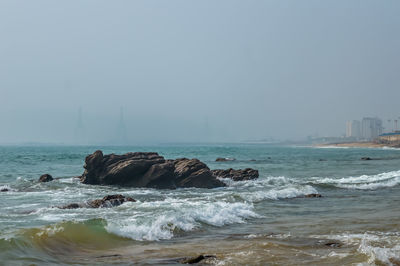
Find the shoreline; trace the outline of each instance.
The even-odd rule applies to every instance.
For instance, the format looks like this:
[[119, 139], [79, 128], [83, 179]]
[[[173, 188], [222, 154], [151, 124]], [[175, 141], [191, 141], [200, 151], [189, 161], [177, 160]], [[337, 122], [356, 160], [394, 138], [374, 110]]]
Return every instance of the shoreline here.
[[400, 148], [396, 145], [385, 144], [370, 142], [350, 142], [348, 143], [335, 143], [319, 144], [312, 145], [315, 147], [338, 147], [357, 148], [382, 148], [386, 147], [391, 148]]

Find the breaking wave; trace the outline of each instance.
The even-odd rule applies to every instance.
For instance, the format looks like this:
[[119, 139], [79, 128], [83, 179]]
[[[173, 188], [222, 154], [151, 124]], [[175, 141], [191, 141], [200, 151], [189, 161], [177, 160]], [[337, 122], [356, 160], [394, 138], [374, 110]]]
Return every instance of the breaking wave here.
[[394, 187], [400, 184], [400, 171], [390, 171], [392, 172], [387, 172], [374, 175], [364, 175], [353, 177], [354, 176], [339, 178], [316, 178], [310, 183], [317, 184], [327, 184], [332, 185], [339, 188], [353, 189], [368, 190], [372, 190], [382, 188]]
[[[168, 200], [155, 202], [147, 202], [140, 204], [141, 212], [126, 219], [120, 220], [110, 221], [106, 227], [107, 231], [118, 235], [140, 241], [145, 240], [151, 241], [165, 239], [169, 239], [182, 232], [192, 231], [198, 228], [203, 224], [214, 226], [222, 226], [237, 223], [244, 223], [246, 219], [260, 217], [254, 212], [252, 204], [236, 202], [232, 203], [224, 202], [207, 202], [201, 201], [197, 202], [180, 199], [166, 199]], [[159, 210], [153, 213], [154, 208]]]

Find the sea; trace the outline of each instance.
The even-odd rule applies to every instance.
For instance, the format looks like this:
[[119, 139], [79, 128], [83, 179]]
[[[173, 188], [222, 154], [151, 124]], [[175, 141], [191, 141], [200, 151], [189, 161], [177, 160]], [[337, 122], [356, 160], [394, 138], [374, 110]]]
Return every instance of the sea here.
[[[135, 146], [0, 146], [0, 190], [9, 190], [0, 194], [0, 265], [180, 265], [185, 259], [201, 255], [210, 256], [199, 262], [206, 265], [400, 265], [400, 150], [389, 148], [353, 148], [281, 146], [262, 144], [190, 144]], [[259, 170], [260, 177], [256, 180], [234, 182], [225, 178], [226, 187], [211, 189], [190, 188], [170, 190], [89, 185], [81, 184], [76, 176], [83, 174], [84, 157], [100, 149], [104, 154], [143, 151], [157, 152], [168, 159], [181, 158], [197, 158], [206, 163], [211, 169], [252, 168]], [[134, 198], [137, 202], [128, 202], [113, 208], [98, 208], [61, 209], [57, 206], [97, 199], [111, 194], [121, 194]], [[38, 183], [38, 177], [46, 172], [57, 179], [47, 183]], [[232, 162], [215, 162], [218, 157], [235, 158]], [[309, 198], [304, 196], [315, 193], [322, 194], [320, 198]], [[368, 156], [373, 160], [360, 160]]]

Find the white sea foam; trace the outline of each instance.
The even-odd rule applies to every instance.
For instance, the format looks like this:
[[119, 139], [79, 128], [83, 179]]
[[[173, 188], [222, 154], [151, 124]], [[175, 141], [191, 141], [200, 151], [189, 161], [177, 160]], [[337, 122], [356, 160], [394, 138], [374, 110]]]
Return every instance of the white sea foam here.
[[244, 223], [245, 219], [259, 217], [253, 210], [252, 204], [235, 202], [237, 203], [217, 202], [204, 202], [206, 201], [195, 202], [186, 200], [168, 199], [164, 201], [154, 202], [146, 202], [134, 207], [143, 211], [123, 220], [109, 220], [106, 229], [110, 232], [125, 237], [141, 241], [144, 240], [155, 240], [168, 239], [172, 238], [177, 231], [191, 231], [200, 227], [202, 223], [214, 226], [221, 226], [236, 223]]
[[389, 265], [393, 265], [392, 260], [400, 260], [400, 232], [367, 232], [363, 234], [347, 234], [335, 235], [313, 236], [318, 238], [323, 237], [331, 239], [336, 239], [348, 244], [357, 246], [357, 251], [368, 256], [367, 264], [374, 264], [377, 262], [383, 263]]
[[391, 172], [387, 172], [375, 175], [363, 175], [355, 177], [333, 178], [314, 178], [315, 180], [311, 182], [317, 184], [331, 184], [341, 188], [359, 189], [364, 190], [369, 190], [387, 187], [392, 187], [400, 184], [400, 171], [393, 171]]
[[294, 198], [310, 194], [319, 193], [314, 187], [307, 185], [306, 186], [298, 185], [296, 186], [291, 186], [280, 188], [275, 188], [268, 190], [262, 190], [250, 192], [244, 192], [239, 194], [244, 200], [252, 202], [259, 202], [267, 199], [274, 200], [289, 198]]
[[8, 185], [0, 185], [0, 190], [7, 189], [7, 190], [11, 190], [10, 186]]
[[385, 146], [381, 148], [384, 150], [399, 150], [400, 152], [400, 148], [391, 147]]
[[276, 187], [277, 186], [281, 186], [293, 183], [291, 181], [291, 180], [284, 176], [267, 176], [269, 177], [265, 177], [258, 179], [242, 181], [235, 181], [229, 178], [226, 178], [220, 179], [230, 187], [241, 188], [247, 188], [251, 187], [258, 188], [262, 188], [272, 186]]
[[348, 149], [351, 147], [340, 146], [328, 145], [326, 146], [312, 146], [313, 148], [322, 149]]

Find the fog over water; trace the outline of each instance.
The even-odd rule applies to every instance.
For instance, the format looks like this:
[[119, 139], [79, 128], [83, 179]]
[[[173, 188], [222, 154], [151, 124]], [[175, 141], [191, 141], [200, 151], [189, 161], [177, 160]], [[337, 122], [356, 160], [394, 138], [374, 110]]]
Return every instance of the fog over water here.
[[346, 120], [375, 116], [385, 119], [399, 117], [400, 83], [400, 1], [389, 1], [196, 1], [23, 1], [1, 0], [0, 6], [0, 143], [44, 142], [49, 143], [130, 143], [240, 141], [272, 138], [279, 139], [300, 139], [310, 135], [340, 135], [344, 133]]

